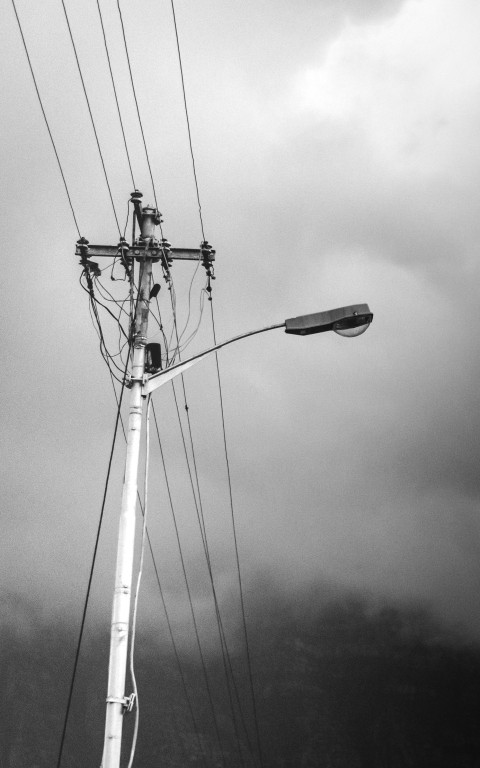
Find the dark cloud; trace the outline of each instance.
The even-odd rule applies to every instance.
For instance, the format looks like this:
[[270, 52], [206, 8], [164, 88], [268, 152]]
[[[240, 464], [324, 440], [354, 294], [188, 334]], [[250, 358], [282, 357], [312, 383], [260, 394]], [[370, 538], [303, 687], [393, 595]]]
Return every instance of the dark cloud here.
[[[476, 432], [478, 235], [476, 137], [478, 126], [475, 67], [451, 58], [443, 28], [433, 37], [428, 21], [432, 3], [249, 3], [238, 9], [217, 2], [178, 14], [196, 159], [207, 232], [218, 252], [215, 292], [219, 338], [304, 312], [367, 300], [376, 314], [371, 330], [355, 342], [333, 338], [289, 339], [283, 333], [258, 338], [220, 354], [241, 559], [246, 573], [255, 573], [261, 563], [281, 585], [305, 583], [319, 575], [346, 584], [358, 583], [377, 592], [433, 600], [440, 615], [466, 621], [477, 632], [478, 528], [474, 510], [478, 499]], [[12, 18], [5, 53], [6, 208], [2, 318], [8, 374], [4, 379], [3, 433], [5, 498], [3, 583], [33, 595], [53, 611], [78, 610], [82, 602], [100, 506], [115, 407], [78, 277], [71, 218]], [[165, 232], [175, 245], [196, 245], [200, 237], [173, 36], [158, 46], [158, 16], [146, 28], [125, 9], [143, 113], [165, 216]], [[53, 61], [37, 16], [19, 6], [83, 233], [92, 241], [116, 242], [117, 233], [61, 16], [48, 16], [58, 43]], [[232, 542], [214, 367], [205, 362], [186, 379], [190, 411], [199, 443], [198, 462], [215, 567], [225, 592], [232, 587]], [[122, 225], [130, 183], [106, 69], [100, 66], [101, 39], [96, 18], [71, 10]], [[198, 563], [199, 535], [171, 397], [157, 395], [176, 506], [198, 600], [204, 600], [205, 568]], [[120, 446], [109, 495], [94, 593], [95, 615], [107, 614], [123, 458]], [[162, 500], [150, 522], [156, 546], [173, 605], [182, 584], [158, 455], [151, 483]], [[120, 46], [112, 45], [136, 167], [146, 196], [151, 196]], [[455, 28], [454, 51], [470, 51], [466, 14], [445, 1], [443, 8]], [[181, 264], [176, 270], [180, 308], [187, 301], [189, 277]], [[111, 15], [108, 34], [117, 42], [118, 24]], [[198, 337], [198, 349], [210, 343], [211, 333]], [[444, 40], [441, 56], [429, 45]], [[450, 78], [442, 67], [448, 53]]]

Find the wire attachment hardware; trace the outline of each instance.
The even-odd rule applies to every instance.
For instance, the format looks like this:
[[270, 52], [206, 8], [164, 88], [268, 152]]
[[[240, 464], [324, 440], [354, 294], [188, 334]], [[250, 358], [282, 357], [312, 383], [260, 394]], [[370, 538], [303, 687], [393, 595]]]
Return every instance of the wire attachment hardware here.
[[200, 245], [200, 250], [202, 257], [202, 264], [206, 270], [207, 282], [206, 290], [209, 295], [207, 300], [212, 301], [211, 292], [212, 294], [211, 280], [216, 280], [214, 273], [213, 260], [215, 256], [215, 251], [207, 241], [203, 241]]
[[171, 243], [167, 239], [163, 237], [159, 243], [161, 251], [161, 262], [163, 274], [165, 281], [170, 284], [172, 279], [170, 269], [173, 263], [171, 252]]
[[131, 267], [133, 259], [130, 253], [130, 247], [124, 237], [120, 237], [117, 250], [117, 254], [120, 259], [120, 261], [125, 270], [127, 277], [130, 278], [131, 274]]
[[93, 295], [93, 287], [92, 276], [97, 277], [101, 276], [101, 271], [97, 262], [92, 261], [88, 259], [89, 249], [89, 242], [86, 238], [82, 237], [77, 241], [77, 252], [79, 252], [80, 258], [79, 264], [83, 267], [86, 278], [89, 292]]
[[87, 260], [89, 249], [89, 241], [85, 237], [81, 237], [77, 242], [77, 252], [79, 252], [80, 258], [80, 264], [84, 267]]
[[122, 705], [124, 709], [124, 713], [126, 714], [130, 713], [133, 709], [135, 704], [136, 698], [136, 694], [132, 693], [130, 696], [121, 698], [112, 696], [107, 697], [106, 700], [107, 703], [118, 703]]

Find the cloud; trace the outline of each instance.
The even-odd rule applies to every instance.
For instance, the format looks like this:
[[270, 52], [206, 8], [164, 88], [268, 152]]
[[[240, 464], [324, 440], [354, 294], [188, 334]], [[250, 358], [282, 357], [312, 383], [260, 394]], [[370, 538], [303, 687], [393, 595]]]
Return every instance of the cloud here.
[[[477, 212], [479, 99], [478, 6], [469, 0], [411, 1], [400, 3], [248, 3], [240, 10], [215, 3], [180, 16], [192, 130], [207, 234], [218, 251], [215, 297], [218, 337], [223, 338], [294, 315], [367, 300], [376, 316], [370, 332], [352, 343], [335, 337], [292, 340], [277, 332], [220, 353], [241, 557], [247, 574], [265, 566], [273, 580], [300, 583], [322, 576], [376, 591], [431, 599], [443, 614], [475, 624], [477, 564], [478, 358], [476, 349], [479, 217]], [[32, 207], [14, 206], [5, 239], [16, 265], [4, 274], [4, 311], [6, 360], [16, 360], [16, 378], [3, 382], [10, 406], [4, 417], [8, 513], [3, 526], [11, 548], [4, 559], [5, 583], [43, 595], [47, 588], [53, 605], [79, 604], [88, 572], [115, 409], [84, 299], [79, 290], [69, 214], [30, 87], [12, 41], [7, 63], [10, 109], [17, 91], [23, 95], [8, 132], [10, 191], [21, 200], [28, 179]], [[136, 71], [151, 75], [139, 78], [139, 93], [155, 171], [160, 170], [166, 234], [175, 245], [194, 245], [200, 239], [195, 197], [172, 40], [159, 52], [158, 70], [151, 67], [152, 50], [158, 50], [158, 26], [146, 28], [128, 20]], [[77, 204], [91, 242], [115, 242], [116, 234], [84, 110], [70, 69], [71, 54], [63, 38], [56, 62], [50, 61], [37, 34], [33, 51]], [[216, 566], [224, 591], [231, 586], [231, 536], [214, 368], [205, 362], [187, 378], [190, 412], [201, 447], [197, 457]], [[97, 84], [99, 30], [92, 36], [79, 15], [74, 18], [89, 72], [95, 111], [108, 147], [107, 166], [114, 169], [115, 199], [126, 200], [130, 188], [122, 146], [110, 131], [112, 115], [104, 69]], [[162, 395], [158, 399], [176, 502], [200, 599], [204, 583], [198, 563], [198, 536], [172, 400]], [[163, 563], [178, 567], [165, 495], [151, 526]], [[111, 491], [101, 554], [113, 562], [118, 494]], [[180, 305], [188, 294], [189, 278], [183, 264], [175, 267]], [[112, 578], [106, 564], [97, 577], [98, 593]], [[174, 570], [167, 592], [176, 598], [180, 575]], [[27, 151], [17, 159], [16, 128]], [[199, 347], [210, 343], [210, 329], [198, 337]], [[163, 495], [158, 464], [152, 482]], [[112, 489], [122, 480], [120, 459]], [[132, 137], [138, 128], [129, 114]]]

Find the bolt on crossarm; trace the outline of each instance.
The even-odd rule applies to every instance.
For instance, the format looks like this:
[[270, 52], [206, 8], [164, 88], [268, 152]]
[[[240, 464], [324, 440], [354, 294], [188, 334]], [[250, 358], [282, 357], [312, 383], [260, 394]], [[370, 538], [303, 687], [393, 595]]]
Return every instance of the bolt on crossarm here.
[[[133, 697], [125, 697], [125, 685], [127, 661], [131, 594], [137, 499], [137, 484], [143, 405], [142, 389], [145, 370], [145, 349], [147, 338], [150, 287], [152, 271], [152, 261], [147, 247], [139, 260], [140, 274], [133, 333], [133, 355], [131, 373], [131, 387], [127, 439], [127, 449], [119, 528], [111, 629], [105, 735], [102, 768], [119, 768], [120, 760], [123, 718], [125, 713], [133, 706]], [[145, 244], [153, 242], [155, 224], [159, 223], [159, 212], [154, 208], [144, 207], [140, 216], [141, 238]]]

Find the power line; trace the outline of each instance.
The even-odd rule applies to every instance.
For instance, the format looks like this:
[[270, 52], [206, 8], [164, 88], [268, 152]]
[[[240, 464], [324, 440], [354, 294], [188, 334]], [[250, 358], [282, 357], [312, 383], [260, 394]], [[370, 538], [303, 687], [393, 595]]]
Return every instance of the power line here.
[[[250, 742], [244, 719], [228, 647], [222, 621], [214, 580], [202, 503], [193, 437], [183, 373], [181, 377], [186, 415], [189, 434], [196, 488], [196, 493], [191, 470], [175, 390], [172, 382], [176, 408], [181, 432], [197, 517], [204, 550], [208, 573], [211, 586], [221, 651], [225, 674], [225, 680], [231, 708], [233, 725], [239, 748], [240, 759], [243, 763], [234, 708], [232, 699], [228, 669], [230, 669], [231, 679], [235, 693], [241, 719], [250, 748]], [[174, 328], [178, 344], [178, 333], [174, 306], [172, 301], [172, 306], [174, 314]]]
[[[205, 661], [200, 641], [199, 633], [189, 585], [181, 542], [168, 480], [163, 450], [161, 442], [159, 429], [154, 407], [152, 407], [160, 451], [161, 458], [167, 487], [167, 491], [171, 510], [183, 574], [190, 608], [196, 641], [208, 698], [216, 735], [222, 758], [222, 761], [225, 766], [225, 759], [216, 715]], [[186, 445], [182, 431], [182, 436], [185, 452], [186, 450]], [[179, 415], [178, 406], [176, 399], [175, 390], [174, 392], [178, 415]], [[191, 476], [190, 468], [187, 460], [189, 472]]]
[[192, 704], [188, 692], [179, 654], [176, 643], [174, 639], [172, 627], [163, 592], [161, 585], [159, 574], [152, 547], [151, 541], [147, 529], [147, 538], [154, 569], [167, 624], [173, 650], [180, 676], [188, 708], [192, 721], [200, 753], [201, 753], [204, 766], [206, 768], [206, 757], [196, 719], [194, 714]]
[[32, 77], [40, 106], [47, 129], [53, 148], [61, 175], [74, 221], [80, 239], [81, 236], [80, 231], [74, 210], [71, 198], [61, 163], [49, 124], [42, 101], [29, 54], [22, 28], [15, 4], [14, 0], [11, 0], [22, 40], [26, 55]]
[[121, 237], [121, 232], [110, 185], [102, 152], [89, 100], [76, 48], [64, 0], [61, 0], [70, 37], [83, 89], [93, 129], [103, 169], [109, 195], [113, 211], [119, 234]]
[[[99, 0], [97, 0], [97, 5], [104, 41], [106, 54], [108, 62], [114, 94], [121, 128], [126, 154], [131, 176], [133, 186], [136, 190], [136, 185], [134, 179], [131, 161], [128, 149], [127, 142], [122, 119], [113, 73], [108, 48], [106, 36], [100, 4]], [[128, 217], [127, 222], [128, 224]]]
[[196, 191], [201, 228], [203, 241], [206, 240], [204, 231], [204, 227], [202, 213], [202, 209], [200, 200], [198, 180], [197, 178], [195, 161], [193, 149], [189, 116], [187, 104], [185, 84], [184, 80], [183, 67], [180, 47], [178, 31], [174, 4], [173, 0], [171, 0], [171, 5], [175, 32], [180, 71], [183, 97], [189, 142]]
[[[218, 353], [215, 352], [216, 367], [218, 384], [224, 449], [228, 482], [231, 517], [239, 590], [242, 620], [243, 629], [245, 644], [248, 676], [251, 695], [257, 747], [261, 766], [263, 766], [263, 752], [261, 742], [256, 700], [253, 681], [250, 649], [247, 628], [243, 589], [237, 536], [234, 509], [230, 467], [227, 444], [224, 412], [222, 388], [218, 357]], [[211, 317], [214, 347], [217, 343], [214, 318], [213, 301], [211, 301]]]
[[155, 204], [158, 210], [158, 205], [156, 191], [146, 142], [136, 93], [130, 61], [124, 24], [120, 4], [120, 0], [117, 0], [117, 5], [121, 24], [125, 50], [126, 54], [133, 94], [135, 102], [138, 119], [142, 137], [145, 153], [154, 195]]

